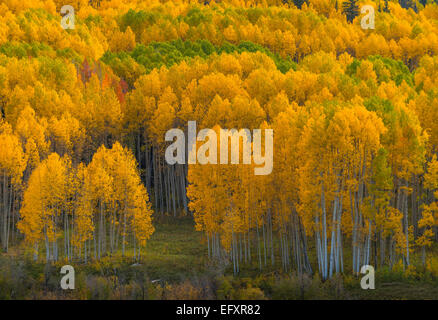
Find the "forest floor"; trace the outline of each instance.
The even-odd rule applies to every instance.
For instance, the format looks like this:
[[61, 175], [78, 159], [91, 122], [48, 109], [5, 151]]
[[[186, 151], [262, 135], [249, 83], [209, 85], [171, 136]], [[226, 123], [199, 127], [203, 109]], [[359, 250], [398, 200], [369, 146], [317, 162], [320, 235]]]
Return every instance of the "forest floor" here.
[[[144, 261], [145, 266], [151, 279], [163, 279], [170, 281], [177, 281], [183, 279], [195, 277], [210, 272], [213, 267], [208, 262], [206, 240], [202, 233], [195, 231], [192, 219], [188, 218], [175, 220], [168, 218], [155, 224], [156, 230], [147, 245], [147, 251]], [[386, 271], [385, 274], [380, 274], [377, 269], [375, 290], [363, 290], [360, 286], [360, 278], [348, 277], [348, 281], [343, 286], [347, 296], [353, 299], [438, 299], [438, 287], [436, 283], [420, 277], [414, 278], [404, 278], [399, 274]], [[244, 278], [253, 277], [260, 274], [257, 263], [252, 266], [247, 266], [242, 269], [238, 277]], [[263, 274], [271, 274], [276, 272], [272, 269], [268, 269], [263, 270]], [[225, 274], [232, 275], [232, 269], [230, 265], [225, 271]], [[347, 251], [346, 258], [350, 256]]]
[[[222, 266], [209, 261], [206, 240], [203, 233], [195, 230], [193, 218], [180, 218], [164, 217], [155, 219], [154, 224], [156, 230], [148, 242], [140, 264], [135, 264], [131, 258], [132, 254], [130, 247], [125, 258], [118, 254], [112, 257], [105, 257], [102, 261], [89, 264], [69, 262], [74, 266], [78, 276], [87, 279], [83, 283], [93, 283], [92, 276], [104, 281], [112, 281], [114, 274], [125, 279], [132, 276], [133, 266], [147, 276], [148, 280], [156, 284], [177, 284], [189, 281], [196, 286], [208, 283], [216, 293], [207, 297], [212, 298], [249, 298], [241, 293], [241, 288], [260, 288], [263, 292], [263, 297], [277, 299], [368, 299], [438, 299], [438, 279], [424, 276], [419, 272], [407, 277], [401, 272], [385, 269], [376, 269], [375, 290], [363, 290], [360, 286], [361, 277], [354, 277], [347, 274], [323, 283], [317, 277], [307, 278], [305, 293], [300, 292], [300, 281], [296, 275], [277, 271], [281, 261], [276, 261], [274, 267], [270, 267], [269, 258], [266, 266], [260, 272], [257, 258], [255, 257], [252, 264], [243, 266], [237, 276], [233, 276], [232, 265]], [[7, 254], [0, 254], [0, 287], [12, 289], [24, 282], [29, 288], [36, 283], [40, 283], [44, 289], [50, 287], [51, 280], [43, 280], [46, 269], [44, 262], [33, 263], [29, 255], [24, 254], [26, 263], [23, 264], [23, 247], [15, 247]], [[59, 270], [56, 268], [68, 262], [62, 261], [51, 271], [54, 289], [59, 284]], [[348, 251], [345, 251], [345, 269], [350, 270], [348, 263], [350, 256]], [[87, 293], [88, 298], [104, 298], [109, 296]], [[222, 294], [226, 287], [233, 288], [235, 294]], [[6, 270], [7, 261], [15, 261], [15, 266]], [[27, 298], [29, 293], [24, 288], [21, 293]], [[316, 265], [315, 257], [310, 256], [312, 265]], [[23, 282], [24, 274], [29, 279]]]
[[162, 218], [160, 222], [154, 223], [155, 231], [147, 243], [146, 252], [142, 259], [150, 279], [162, 279], [168, 281], [176, 281], [187, 278], [190, 278], [205, 272], [208, 264], [208, 256], [204, 234], [195, 230], [193, 219], [189, 218], [176, 219], [172, 218]]

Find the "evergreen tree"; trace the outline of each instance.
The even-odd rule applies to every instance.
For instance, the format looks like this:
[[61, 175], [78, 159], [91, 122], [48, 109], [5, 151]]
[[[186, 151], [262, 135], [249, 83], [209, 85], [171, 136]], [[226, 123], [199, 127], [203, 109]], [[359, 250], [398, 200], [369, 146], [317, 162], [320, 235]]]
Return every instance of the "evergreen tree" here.
[[385, 5], [383, 9], [383, 12], [389, 13], [388, 0], [383, 1], [385, 2]]
[[[299, 9], [301, 9], [303, 4], [306, 2], [307, 4], [307, 1], [305, 0], [293, 0], [294, 5]], [[288, 0], [283, 0], [283, 4], [288, 4], [292, 1]]]
[[358, 16], [359, 14], [359, 8], [357, 4], [357, 0], [348, 0], [344, 2], [343, 3], [342, 7], [343, 5], [342, 13], [346, 15], [347, 19], [348, 22], [351, 23], [353, 22], [354, 18]]
[[416, 5], [416, 3], [412, 0], [399, 0], [399, 3], [401, 7], [407, 10], [411, 8], [416, 12], [418, 11]]

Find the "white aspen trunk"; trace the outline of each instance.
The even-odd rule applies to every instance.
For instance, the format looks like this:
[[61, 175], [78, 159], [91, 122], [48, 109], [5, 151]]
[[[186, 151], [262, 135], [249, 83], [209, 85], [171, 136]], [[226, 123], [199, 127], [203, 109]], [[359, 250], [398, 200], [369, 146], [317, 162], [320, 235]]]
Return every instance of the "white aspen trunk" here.
[[207, 236], [208, 253], [208, 257], [209, 259], [211, 258], [210, 249], [210, 242], [209, 235], [208, 232], [206, 236]]
[[[409, 245], [409, 232], [408, 213], [408, 198], [407, 191], [405, 191], [405, 196], [404, 215], [405, 228], [406, 246], [406, 261], [408, 267], [410, 264]], [[406, 182], [406, 188], [408, 188], [408, 182]]]
[[[343, 196], [341, 193], [339, 208], [338, 212], [337, 231], [337, 241], [336, 260], [336, 271], [338, 274], [341, 270], [340, 269], [340, 265], [343, 262], [339, 260], [341, 259], [342, 261], [341, 254], [342, 248], [341, 229], [342, 220], [343, 200]], [[342, 267], [342, 271], [343, 273], [343, 269]]]
[[125, 254], [125, 250], [126, 234], [126, 227], [127, 219], [126, 206], [125, 204], [124, 213], [124, 219], [123, 228], [122, 245], [122, 256], [126, 255]]
[[259, 262], [259, 267], [260, 271], [262, 270], [261, 253], [260, 242], [259, 231], [258, 222], [256, 221], [257, 237], [258, 256]]
[[339, 198], [335, 197], [333, 208], [332, 225], [331, 241], [330, 256], [329, 277], [330, 278], [332, 277], [334, 268], [335, 251], [337, 246], [336, 241], [336, 235], [335, 231], [336, 231], [337, 211], [337, 205], [338, 199]]
[[267, 262], [267, 256], [266, 243], [265, 226], [264, 219], [263, 221], [262, 228], [263, 234], [263, 238], [264, 254], [264, 265], [266, 268]]
[[327, 244], [327, 240], [326, 219], [326, 214], [325, 199], [325, 195], [324, 186], [322, 186], [321, 202], [322, 214], [322, 238], [323, 236], [322, 243], [323, 247], [322, 252], [323, 256], [322, 257], [323, 264], [322, 262], [323, 272], [323, 280], [326, 280], [328, 276], [328, 268], [327, 261], [328, 263]]

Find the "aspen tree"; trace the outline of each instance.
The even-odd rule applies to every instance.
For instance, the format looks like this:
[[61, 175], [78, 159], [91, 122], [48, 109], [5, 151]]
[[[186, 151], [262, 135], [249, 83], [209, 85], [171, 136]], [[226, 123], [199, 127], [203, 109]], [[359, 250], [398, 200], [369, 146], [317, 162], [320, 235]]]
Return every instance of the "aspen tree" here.
[[26, 242], [37, 248], [40, 242], [44, 242], [46, 251], [46, 261], [58, 260], [59, 254], [58, 240], [63, 230], [59, 228], [59, 222], [62, 216], [67, 210], [67, 183], [67, 165], [68, 159], [61, 159], [58, 154], [52, 152], [46, 160], [42, 161], [32, 173], [29, 179], [28, 186], [24, 193], [23, 200], [23, 205], [20, 211], [21, 219], [18, 224], [18, 228], [25, 236]]
[[23, 151], [19, 139], [12, 131], [12, 129], [9, 124], [0, 120], [0, 174], [1, 178], [0, 187], [0, 198], [1, 218], [0, 231], [2, 248], [5, 252], [8, 250], [10, 238], [14, 231], [14, 225], [17, 220], [15, 209], [16, 208], [15, 203], [18, 197], [18, 191], [20, 190], [26, 162], [26, 156]]

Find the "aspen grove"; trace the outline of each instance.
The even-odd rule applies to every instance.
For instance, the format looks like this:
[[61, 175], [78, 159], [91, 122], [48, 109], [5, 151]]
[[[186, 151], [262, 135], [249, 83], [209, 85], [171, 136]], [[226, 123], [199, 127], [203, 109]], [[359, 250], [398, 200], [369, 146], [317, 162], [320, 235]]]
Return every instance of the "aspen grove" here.
[[[75, 29], [65, 30], [60, 27], [62, 0], [3, 0], [0, 4], [0, 242], [3, 253], [19, 246], [36, 260], [95, 261], [119, 252], [141, 262], [154, 228], [153, 217], [191, 216], [205, 239], [205, 252], [213, 263], [229, 265], [235, 275], [246, 265], [254, 265], [261, 271], [270, 268], [287, 272], [318, 274], [323, 281], [341, 273], [358, 274], [362, 266], [411, 268], [413, 255], [420, 255], [423, 266], [431, 263], [438, 236], [438, 4], [433, 1], [415, 2], [415, 6], [404, 1], [370, 1], [376, 12], [376, 29], [363, 31], [354, 1], [320, 0], [297, 1], [255, 0], [195, 1], [122, 0], [70, 0], [75, 10]], [[165, 161], [166, 131], [175, 128], [187, 133], [189, 121], [196, 121], [199, 130], [211, 127], [217, 133], [223, 128], [273, 129], [273, 169], [269, 175], [254, 175], [258, 163], [242, 164], [169, 164]]]

